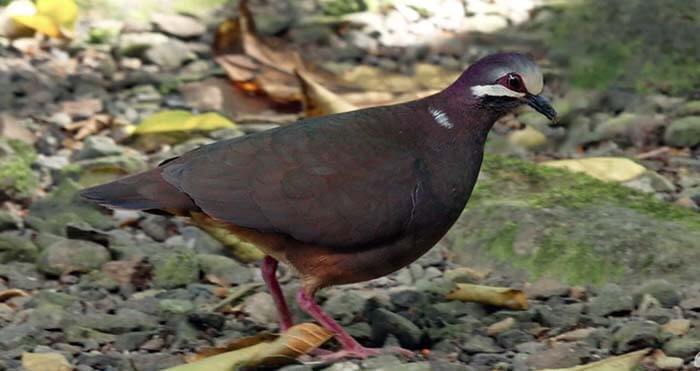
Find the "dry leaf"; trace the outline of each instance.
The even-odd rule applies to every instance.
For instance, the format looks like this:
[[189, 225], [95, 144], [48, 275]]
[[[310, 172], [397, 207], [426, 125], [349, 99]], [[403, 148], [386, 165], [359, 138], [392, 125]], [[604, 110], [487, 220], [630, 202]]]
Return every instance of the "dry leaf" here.
[[589, 158], [549, 161], [543, 162], [542, 165], [555, 168], [560, 168], [575, 172], [582, 172], [588, 175], [603, 181], [624, 182], [634, 179], [646, 172], [646, 168], [627, 158], [605, 157], [593, 157]]
[[301, 93], [298, 81], [293, 74], [294, 69], [301, 65], [301, 60], [296, 52], [270, 46], [259, 38], [255, 32], [255, 24], [246, 0], [242, 0], [239, 4], [239, 18], [225, 21], [218, 27], [213, 47], [217, 62], [223, 67], [231, 80], [235, 82], [238, 87], [245, 91], [265, 94], [275, 101], [284, 103], [297, 102], [301, 100]]
[[208, 113], [195, 115], [188, 111], [180, 110], [166, 110], [147, 117], [134, 129], [133, 135], [136, 135], [198, 131], [210, 131], [219, 129], [235, 127], [235, 123], [228, 119], [217, 113]]
[[233, 346], [236, 350], [197, 360], [196, 362], [183, 365], [168, 369], [168, 371], [194, 371], [217, 370], [231, 370], [243, 367], [262, 366], [279, 366], [289, 363], [300, 355], [307, 354], [327, 341], [333, 336], [331, 332], [315, 324], [309, 323], [304, 323], [292, 327], [273, 341], [254, 343], [263, 340], [256, 337], [243, 339], [242, 343], [250, 342], [254, 344], [243, 348], [236, 348], [241, 343], [234, 343]]
[[65, 357], [59, 353], [30, 353], [26, 352], [22, 354], [22, 366], [28, 371], [70, 371], [72, 368]]
[[305, 71], [297, 70], [295, 73], [301, 83], [304, 107], [304, 110], [307, 117], [313, 117], [357, 110], [358, 108], [323, 86], [317, 82]]
[[521, 290], [503, 287], [496, 287], [458, 283], [456, 288], [447, 294], [447, 299], [454, 300], [477, 302], [489, 305], [509, 308], [515, 310], [524, 310], [528, 308], [528, 304], [526, 296]]
[[263, 342], [269, 342], [278, 338], [278, 335], [268, 332], [264, 332], [251, 336], [238, 339], [234, 339], [224, 344], [214, 347], [208, 347], [200, 349], [196, 354], [186, 356], [186, 361], [189, 363], [193, 363], [202, 360], [206, 358], [233, 351], [253, 346]]
[[5, 289], [7, 290], [0, 291], [0, 302], [3, 302], [15, 297], [28, 297], [29, 295], [30, 294], [25, 291], [20, 289]]
[[56, 38], [70, 35], [78, 16], [78, 7], [74, 0], [37, 0], [35, 5], [29, 2], [18, 2], [21, 6], [12, 7], [8, 7], [8, 13], [13, 21], [35, 30], [40, 33]]
[[649, 353], [649, 349], [644, 349], [642, 350], [633, 352], [613, 357], [608, 358], [595, 362], [584, 365], [577, 366], [569, 368], [540, 370], [543, 371], [630, 371], [635, 370], [645, 356]]
[[516, 323], [514, 317], [507, 317], [507, 318], [492, 324], [487, 327], [486, 332], [487, 335], [492, 337], [509, 329], [513, 327]]

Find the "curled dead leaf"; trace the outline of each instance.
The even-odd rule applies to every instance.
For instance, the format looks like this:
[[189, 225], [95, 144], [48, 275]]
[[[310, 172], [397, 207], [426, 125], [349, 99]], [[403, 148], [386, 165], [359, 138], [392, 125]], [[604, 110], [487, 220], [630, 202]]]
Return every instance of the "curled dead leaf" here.
[[494, 306], [503, 307], [515, 310], [524, 310], [528, 308], [527, 296], [520, 290], [504, 287], [496, 287], [459, 283], [456, 288], [451, 291], [447, 294], [447, 298], [451, 300], [456, 300], [476, 302]]
[[595, 362], [570, 368], [552, 369], [540, 370], [543, 371], [631, 371], [637, 369], [643, 358], [649, 353], [650, 349], [641, 350], [613, 357], [608, 358]]
[[224, 350], [226, 353], [220, 353], [221, 349], [217, 350], [209, 349], [192, 358], [195, 362], [168, 369], [168, 371], [187, 371], [226, 370], [237, 369], [242, 367], [263, 366], [270, 367], [283, 365], [289, 363], [299, 356], [306, 354], [319, 347], [333, 336], [331, 332], [315, 324], [309, 323], [302, 323], [291, 328], [272, 341], [266, 341], [268, 335], [263, 334], [238, 341], [228, 345], [233, 351]]
[[296, 69], [295, 73], [301, 84], [303, 98], [304, 110], [307, 117], [311, 117], [327, 115], [337, 113], [352, 111], [358, 109], [358, 107], [346, 101], [341, 97], [314, 80], [306, 71]]
[[6, 290], [0, 291], [0, 302], [3, 302], [15, 297], [26, 297], [31, 296], [26, 291], [19, 289], [8, 289]]

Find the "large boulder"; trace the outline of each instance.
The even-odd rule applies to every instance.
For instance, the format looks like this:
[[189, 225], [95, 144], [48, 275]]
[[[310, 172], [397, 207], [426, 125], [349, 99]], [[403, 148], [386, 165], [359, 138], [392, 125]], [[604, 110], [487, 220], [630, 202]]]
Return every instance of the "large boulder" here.
[[488, 266], [520, 276], [556, 276], [569, 283], [587, 283], [600, 284], [612, 281], [621, 283], [638, 281], [640, 276], [662, 278], [670, 282], [695, 279], [700, 271], [696, 263], [700, 257], [700, 214], [659, 201], [650, 196], [617, 184], [600, 181], [583, 174], [575, 174], [562, 169], [555, 169], [519, 160], [498, 156], [487, 156], [473, 196], [461, 217], [442, 242], [454, 251], [460, 263], [470, 266]]

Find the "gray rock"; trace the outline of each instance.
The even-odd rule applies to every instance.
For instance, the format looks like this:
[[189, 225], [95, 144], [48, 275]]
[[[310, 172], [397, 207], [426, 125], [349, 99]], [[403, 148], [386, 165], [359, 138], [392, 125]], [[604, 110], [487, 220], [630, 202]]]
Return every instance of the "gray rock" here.
[[369, 321], [372, 328], [372, 338], [375, 343], [382, 344], [389, 335], [394, 335], [398, 340], [401, 346], [410, 349], [416, 349], [420, 346], [422, 335], [422, 330], [406, 318], [382, 308], [378, 308], [371, 313], [369, 317]]
[[520, 329], [510, 329], [498, 334], [496, 337], [497, 343], [501, 346], [506, 349], [513, 349], [516, 345], [534, 340], [534, 337], [528, 333]]
[[163, 216], [157, 215], [149, 215], [139, 223], [139, 227], [150, 237], [154, 240], [161, 242], [166, 240], [170, 234], [168, 230], [171, 224], [169, 219]]
[[3, 210], [0, 210], [0, 231], [5, 231], [12, 230], [17, 228], [21, 221], [21, 220], [18, 216], [11, 212]]
[[61, 306], [54, 304], [43, 304], [32, 310], [26, 322], [37, 328], [50, 330], [55, 329], [60, 329], [64, 328], [72, 323], [73, 319], [69, 314], [65, 312]]
[[80, 318], [78, 322], [81, 326], [112, 334], [120, 334], [133, 331], [146, 330], [154, 329], [158, 327], [158, 320], [154, 317], [132, 309], [123, 308], [118, 310], [116, 314], [95, 313], [86, 315]]
[[324, 310], [340, 323], [344, 325], [348, 325], [352, 323], [358, 315], [364, 311], [369, 295], [361, 292], [348, 290], [343, 290], [341, 291], [336, 291], [334, 295], [330, 296], [323, 304]]
[[543, 277], [532, 283], [525, 291], [529, 298], [538, 299], [547, 299], [554, 296], [567, 296], [571, 288], [569, 286], [564, 284], [559, 280], [547, 277]]
[[163, 14], [159, 13], [151, 15], [151, 20], [158, 29], [163, 32], [179, 38], [187, 39], [202, 36], [206, 31], [206, 26], [195, 18], [182, 15], [172, 14]]
[[575, 326], [578, 322], [583, 309], [583, 305], [579, 303], [576, 304], [564, 305], [549, 307], [551, 306], [538, 306], [536, 318], [537, 318], [539, 322], [548, 327], [560, 328], [565, 330]]
[[154, 331], [138, 331], [136, 332], [130, 332], [122, 334], [116, 336], [114, 343], [114, 347], [119, 351], [130, 351], [138, 349], [143, 344], [147, 341], [154, 335]]
[[26, 290], [33, 290], [41, 287], [43, 283], [43, 275], [39, 273], [34, 263], [29, 263], [15, 262], [10, 265], [0, 265], [0, 276], [4, 277], [7, 280], [10, 287]]
[[66, 335], [66, 341], [71, 343], [87, 345], [92, 344], [101, 345], [113, 342], [117, 339], [115, 335], [106, 333], [96, 330], [78, 325], [67, 327], [64, 331]]
[[161, 317], [167, 318], [173, 315], [187, 314], [191, 312], [195, 309], [194, 303], [188, 300], [172, 299], [164, 299], [159, 302], [159, 313]]
[[37, 247], [28, 237], [24, 237], [11, 233], [0, 233], [0, 263], [4, 263], [20, 261], [25, 262], [33, 262], [37, 259], [38, 251]]
[[186, 62], [195, 58], [196, 56], [188, 49], [187, 45], [182, 42], [175, 40], [168, 40], [167, 42], [161, 43], [153, 46], [146, 50], [144, 55], [146, 59], [164, 69], [168, 70], [178, 68]]
[[694, 116], [700, 115], [700, 100], [696, 100], [692, 101], [689, 101], [680, 106], [677, 113], [680, 116], [687, 116], [696, 115]]
[[535, 369], [555, 369], [573, 367], [581, 364], [583, 360], [588, 358], [590, 354], [589, 347], [582, 343], [578, 342], [570, 343], [554, 343], [552, 347], [535, 353], [529, 356], [527, 360], [527, 364]]
[[111, 258], [108, 250], [103, 246], [89, 241], [81, 240], [71, 240], [65, 239], [57, 242], [48, 247], [39, 254], [37, 266], [40, 271], [47, 274], [56, 276], [72, 272], [88, 272], [94, 269], [98, 269]]
[[671, 123], [667, 128], [664, 134], [664, 140], [666, 144], [679, 147], [691, 147], [700, 144], [700, 116], [688, 116], [672, 121]]
[[159, 256], [153, 257], [154, 273], [153, 278], [153, 282], [156, 287], [161, 288], [170, 289], [184, 286], [199, 281], [199, 261], [194, 253], [185, 249], [181, 249], [172, 251]]
[[637, 307], [641, 301], [644, 294], [649, 294], [655, 298], [665, 307], [670, 308], [679, 304], [682, 298], [676, 287], [667, 281], [662, 279], [655, 279], [657, 280], [652, 280], [646, 283], [634, 293], [634, 302]]
[[116, 144], [111, 137], [101, 136], [89, 136], [84, 140], [82, 148], [74, 155], [74, 160], [81, 160], [97, 158], [106, 156], [121, 155], [127, 150], [126, 148]]
[[134, 365], [136, 371], [157, 371], [173, 367], [185, 363], [182, 355], [162, 353], [145, 353], [147, 354], [138, 353], [131, 356], [130, 359], [131, 364]]
[[461, 349], [467, 354], [486, 353], [499, 353], [504, 350], [496, 344], [494, 340], [490, 337], [474, 334], [476, 335], [468, 336], [460, 345]]
[[0, 350], [20, 349], [29, 350], [37, 343], [39, 336], [40, 330], [28, 323], [24, 323], [22, 324], [13, 324], [2, 327], [0, 327]]
[[163, 44], [169, 41], [168, 37], [159, 33], [127, 33], [121, 35], [117, 51], [121, 56], [136, 57], [141, 57], [145, 51], [154, 46]]
[[600, 289], [597, 296], [591, 300], [588, 306], [588, 313], [597, 316], [622, 315], [630, 312], [634, 309], [633, 298], [629, 295], [620, 286], [613, 284], [609, 284]]
[[660, 328], [657, 322], [634, 320], [626, 323], [613, 333], [613, 347], [616, 353], [621, 354], [648, 347], [655, 347], [658, 343]]
[[243, 265], [232, 259], [225, 256], [210, 254], [198, 254], [197, 258], [199, 262], [200, 268], [205, 276], [213, 276], [227, 285], [238, 285], [246, 283], [252, 280], [253, 276], [253, 273], [249, 267]]
[[700, 339], [692, 337], [686, 336], [687, 337], [674, 338], [667, 342], [663, 347], [663, 351], [667, 356], [678, 357], [682, 358], [686, 360], [690, 360], [694, 358], [698, 352], [700, 348]]

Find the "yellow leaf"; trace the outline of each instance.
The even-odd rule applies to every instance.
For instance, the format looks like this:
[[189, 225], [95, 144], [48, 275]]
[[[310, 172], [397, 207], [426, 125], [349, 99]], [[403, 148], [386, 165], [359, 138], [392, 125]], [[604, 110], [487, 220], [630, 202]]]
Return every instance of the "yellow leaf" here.
[[631, 371], [636, 369], [644, 357], [649, 353], [649, 349], [644, 349], [634, 352], [628, 353], [618, 356], [607, 358], [596, 362], [569, 368], [540, 370], [543, 371]]
[[72, 30], [78, 15], [78, 7], [74, 0], [37, 0], [36, 6], [30, 2], [20, 1], [15, 3], [18, 5], [11, 5], [8, 9], [8, 13], [13, 21], [30, 28], [40, 33], [56, 38], [66, 35], [61, 28]]
[[78, 6], [74, 0], [36, 0], [36, 6], [38, 13], [51, 17], [59, 27], [65, 27], [72, 29], [78, 17]]
[[313, 117], [356, 110], [359, 108], [350, 103], [312, 79], [307, 72], [299, 70], [295, 70], [296, 75], [301, 83], [304, 108], [307, 117]]
[[72, 368], [64, 356], [59, 353], [28, 353], [26, 352], [22, 354], [22, 366], [28, 371], [70, 371]]
[[159, 112], [144, 119], [132, 132], [136, 135], [196, 131], [209, 131], [226, 128], [234, 127], [235, 123], [221, 115], [217, 113], [208, 113], [195, 115], [187, 111], [179, 110], [168, 110]]
[[527, 296], [520, 290], [503, 287], [496, 287], [458, 283], [456, 288], [447, 294], [447, 299], [474, 302], [517, 310], [523, 310], [528, 308]]
[[[187, 364], [174, 367], [165, 371], [195, 371], [218, 370], [232, 370], [247, 367], [264, 366], [268, 367], [279, 366], [289, 363], [298, 356], [306, 354], [320, 346], [333, 336], [331, 332], [315, 324], [309, 323], [302, 323], [291, 328], [274, 340], [269, 342], [262, 342], [226, 353], [219, 354]], [[246, 344], [251, 341], [264, 340], [265, 337], [247, 338], [242, 344]]]
[[605, 157], [592, 157], [590, 158], [563, 160], [547, 161], [542, 163], [542, 165], [555, 168], [562, 168], [574, 172], [582, 172], [588, 175], [603, 181], [624, 182], [634, 179], [646, 172], [646, 168], [627, 158]]

